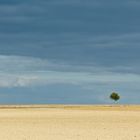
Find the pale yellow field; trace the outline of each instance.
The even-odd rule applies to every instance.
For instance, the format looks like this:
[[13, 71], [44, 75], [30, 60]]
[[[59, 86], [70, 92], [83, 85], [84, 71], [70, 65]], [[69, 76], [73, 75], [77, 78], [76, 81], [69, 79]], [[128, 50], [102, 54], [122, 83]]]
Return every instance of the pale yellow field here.
[[53, 105], [49, 105], [43, 106], [0, 106], [0, 140], [140, 140], [140, 106], [75, 106]]

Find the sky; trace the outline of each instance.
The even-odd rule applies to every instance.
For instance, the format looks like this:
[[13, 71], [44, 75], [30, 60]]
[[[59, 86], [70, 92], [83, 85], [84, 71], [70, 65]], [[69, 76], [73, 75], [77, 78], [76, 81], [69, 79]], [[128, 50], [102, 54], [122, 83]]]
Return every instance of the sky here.
[[121, 98], [119, 102], [121, 104], [140, 104], [140, 29], [140, 2], [137, 0], [81, 0], [6, 0], [0, 0], [0, 104], [109, 104], [114, 103], [109, 99], [109, 95], [113, 92], [116, 92], [120, 94]]

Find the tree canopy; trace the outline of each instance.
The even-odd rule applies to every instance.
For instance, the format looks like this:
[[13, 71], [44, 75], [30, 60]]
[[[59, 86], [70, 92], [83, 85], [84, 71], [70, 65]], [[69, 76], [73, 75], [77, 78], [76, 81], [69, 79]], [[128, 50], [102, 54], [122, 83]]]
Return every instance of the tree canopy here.
[[115, 92], [112, 92], [110, 96], [110, 100], [111, 99], [115, 101], [119, 100], [120, 98], [119, 94]]

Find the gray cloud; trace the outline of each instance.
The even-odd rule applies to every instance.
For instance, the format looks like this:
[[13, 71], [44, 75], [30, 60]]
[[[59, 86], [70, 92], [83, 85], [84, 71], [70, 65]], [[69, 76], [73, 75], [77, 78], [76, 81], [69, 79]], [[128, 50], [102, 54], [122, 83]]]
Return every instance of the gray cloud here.
[[[61, 97], [72, 97], [76, 92], [77, 94], [76, 99], [66, 100], [64, 102], [80, 102], [84, 102], [84, 98], [89, 103], [93, 97], [97, 97], [96, 102], [105, 102], [105, 96], [109, 96], [105, 93], [109, 93], [114, 89], [124, 94], [123, 96], [129, 95], [132, 97], [131, 93], [138, 94], [139, 90], [139, 78], [140, 70], [139, 59], [140, 43], [139, 39], [140, 35], [139, 1], [133, 0], [121, 0], [117, 1], [113, 0], [87, 0], [89, 1], [81, 0], [29, 0], [1, 0], [0, 3], [0, 73], [1, 78], [0, 83], [1, 90], [8, 87], [13, 89], [9, 91], [5, 90], [10, 93], [15, 90], [22, 89], [22, 94], [26, 88], [32, 93], [30, 86], [39, 87], [33, 92], [36, 93], [38, 88], [42, 86], [46, 86], [48, 87], [38, 91], [43, 95], [51, 96], [50, 102], [53, 101], [60, 102], [62, 101]], [[62, 89], [68, 92], [69, 94], [64, 95]], [[58, 89], [62, 94], [54, 90], [60, 85]], [[132, 102], [139, 102], [135, 97]], [[128, 97], [129, 103], [132, 100]], [[80, 92], [82, 97], [79, 99]], [[122, 100], [123, 103], [128, 101]], [[90, 92], [94, 92], [93, 96]], [[84, 94], [88, 92], [88, 95]], [[53, 93], [52, 96], [49, 94]]]

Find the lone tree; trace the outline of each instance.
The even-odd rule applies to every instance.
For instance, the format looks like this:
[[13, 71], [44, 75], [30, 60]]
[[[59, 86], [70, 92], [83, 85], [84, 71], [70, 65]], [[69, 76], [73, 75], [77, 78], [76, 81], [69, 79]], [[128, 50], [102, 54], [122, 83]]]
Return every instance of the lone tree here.
[[115, 92], [114, 92], [110, 95], [110, 99], [114, 100], [115, 101], [119, 100], [120, 98], [119, 94]]

